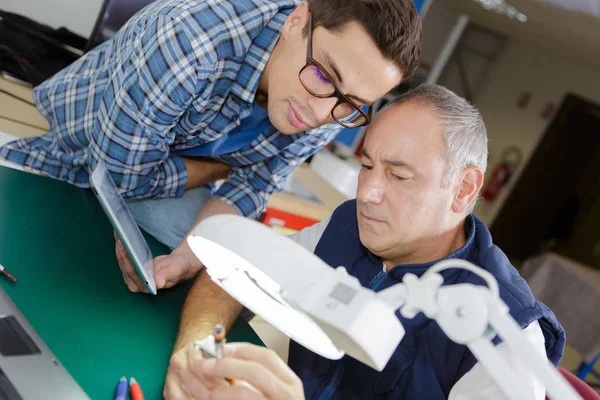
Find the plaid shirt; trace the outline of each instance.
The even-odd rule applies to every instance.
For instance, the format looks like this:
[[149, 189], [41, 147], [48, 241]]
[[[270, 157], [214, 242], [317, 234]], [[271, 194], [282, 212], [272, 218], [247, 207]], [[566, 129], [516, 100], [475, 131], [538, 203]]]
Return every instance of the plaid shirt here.
[[[240, 120], [250, 115], [261, 74], [276, 43], [285, 20], [297, 5], [299, 0], [162, 0], [149, 5], [130, 20], [116, 35], [35, 89], [34, 98], [38, 109], [49, 120], [50, 130], [46, 135], [16, 141], [0, 148], [0, 158], [17, 163], [40, 173], [85, 188], [89, 187], [89, 173], [102, 158], [123, 196], [129, 198], [182, 197], [187, 179], [187, 171], [182, 160], [173, 151], [195, 147], [218, 139], [240, 124]], [[232, 172], [221, 185], [211, 185], [211, 195], [233, 206], [240, 214], [254, 218], [263, 211], [270, 193], [282, 190], [289, 175], [295, 167], [331, 141], [342, 127], [327, 125], [311, 131], [285, 136], [269, 124], [267, 130], [248, 146], [232, 153], [214, 157], [232, 167]]]

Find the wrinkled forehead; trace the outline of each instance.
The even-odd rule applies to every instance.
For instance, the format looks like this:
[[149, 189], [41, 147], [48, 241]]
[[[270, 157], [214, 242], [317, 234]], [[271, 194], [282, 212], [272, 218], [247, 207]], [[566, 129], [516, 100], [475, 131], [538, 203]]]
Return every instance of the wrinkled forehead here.
[[441, 162], [445, 163], [445, 154], [444, 125], [438, 117], [426, 107], [416, 102], [409, 102], [389, 107], [378, 113], [367, 131], [364, 146], [368, 153], [376, 158], [389, 160], [394, 159], [403, 161], [424, 169], [433, 168], [437, 169], [437, 165]]

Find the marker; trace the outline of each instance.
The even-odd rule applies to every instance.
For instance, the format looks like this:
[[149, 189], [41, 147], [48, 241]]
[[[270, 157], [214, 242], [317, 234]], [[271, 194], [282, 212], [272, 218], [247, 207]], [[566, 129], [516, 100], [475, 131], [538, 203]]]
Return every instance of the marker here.
[[144, 396], [143, 394], [140, 386], [134, 377], [130, 378], [130, 395], [132, 400], [144, 400]]
[[0, 273], [9, 279], [12, 283], [16, 283], [17, 281], [17, 280], [5, 267], [0, 264]]
[[122, 377], [119, 382], [116, 391], [116, 395], [114, 399], [115, 400], [126, 400], [127, 396], [127, 392], [128, 386], [127, 379], [124, 377]]

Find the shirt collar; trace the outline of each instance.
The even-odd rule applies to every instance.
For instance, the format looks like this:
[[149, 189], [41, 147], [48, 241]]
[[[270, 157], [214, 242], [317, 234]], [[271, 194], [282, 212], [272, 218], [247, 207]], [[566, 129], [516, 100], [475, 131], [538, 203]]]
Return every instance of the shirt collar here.
[[232, 92], [234, 93], [244, 101], [250, 104], [254, 102], [258, 88], [259, 83], [269, 58], [279, 39], [283, 25], [286, 19], [297, 6], [297, 1], [289, 1], [289, 7], [284, 6], [271, 19], [254, 40], [247, 53], [243, 64], [232, 87]]

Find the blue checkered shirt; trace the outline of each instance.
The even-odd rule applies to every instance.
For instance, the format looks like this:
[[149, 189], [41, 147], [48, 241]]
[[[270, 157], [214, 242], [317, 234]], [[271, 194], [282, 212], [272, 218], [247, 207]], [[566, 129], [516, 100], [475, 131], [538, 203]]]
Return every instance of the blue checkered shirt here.
[[[89, 187], [89, 173], [101, 158], [105, 161], [116, 184], [125, 198], [182, 197], [187, 179], [187, 173], [183, 160], [174, 153], [217, 140], [240, 124], [240, 120], [250, 115], [262, 72], [279, 37], [284, 21], [297, 5], [299, 0], [162, 0], [149, 5], [130, 20], [116, 35], [35, 89], [34, 102], [50, 124], [49, 132], [41, 137], [19, 140], [0, 148], [0, 158], [17, 163], [40, 173], [85, 188]], [[214, 157], [232, 167], [232, 173], [219, 185], [211, 184], [211, 195], [233, 206], [240, 214], [254, 218], [263, 211], [270, 193], [282, 190], [289, 175], [295, 167], [331, 141], [341, 128], [333, 124], [310, 131], [292, 135], [281, 134], [270, 123], [268, 128], [249, 145], [232, 153]]]

